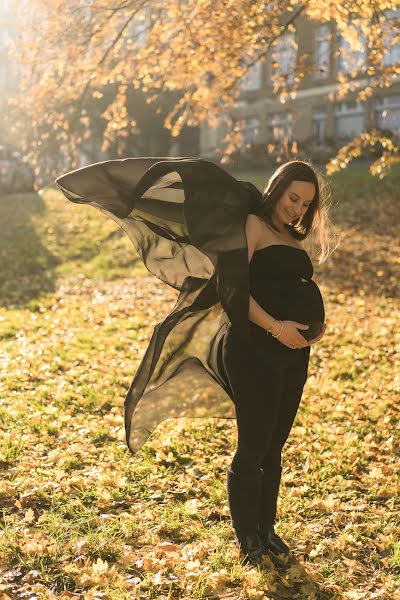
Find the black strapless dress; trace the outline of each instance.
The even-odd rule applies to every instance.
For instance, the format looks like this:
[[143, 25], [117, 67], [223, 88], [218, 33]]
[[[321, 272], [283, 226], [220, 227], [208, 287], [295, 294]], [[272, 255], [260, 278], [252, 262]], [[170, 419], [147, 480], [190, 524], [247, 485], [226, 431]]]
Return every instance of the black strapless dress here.
[[[325, 314], [323, 299], [317, 284], [312, 280], [313, 274], [313, 266], [310, 258], [305, 250], [282, 244], [273, 244], [255, 251], [250, 264], [250, 290], [253, 297], [261, 307], [277, 319], [296, 321], [310, 326], [308, 330], [299, 330], [306, 339], [311, 339], [315, 337], [321, 332]], [[251, 331], [259, 330], [268, 335], [263, 329], [251, 322]]]

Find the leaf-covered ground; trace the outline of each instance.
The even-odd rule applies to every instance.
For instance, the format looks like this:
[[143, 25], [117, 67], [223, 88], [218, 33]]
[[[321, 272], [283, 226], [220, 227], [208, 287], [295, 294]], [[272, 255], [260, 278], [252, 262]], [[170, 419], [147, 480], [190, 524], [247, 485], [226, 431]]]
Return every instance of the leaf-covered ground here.
[[[0, 598], [60, 598], [145, 599], [149, 598], [294, 599], [400, 599], [399, 486], [399, 376], [396, 366], [396, 333], [398, 329], [398, 213], [400, 176], [381, 181], [370, 178], [362, 165], [332, 179], [335, 203], [331, 218], [343, 233], [340, 246], [323, 266], [314, 263], [315, 277], [325, 297], [328, 329], [323, 340], [312, 348], [309, 375], [299, 412], [284, 453], [284, 472], [280, 498], [278, 531], [293, 549], [293, 558], [285, 560], [266, 555], [264, 571], [242, 565], [232, 531], [226, 500], [225, 475], [236, 446], [235, 420], [169, 420], [159, 427], [142, 450], [133, 458], [125, 446], [123, 425], [123, 399], [154, 326], [173, 304], [177, 293], [149, 275], [115, 224], [93, 209], [68, 203], [53, 189], [40, 196], [22, 195], [0, 198], [0, 321], [1, 393], [0, 500], [1, 508], [0, 553]], [[262, 187], [266, 176], [246, 175]]]

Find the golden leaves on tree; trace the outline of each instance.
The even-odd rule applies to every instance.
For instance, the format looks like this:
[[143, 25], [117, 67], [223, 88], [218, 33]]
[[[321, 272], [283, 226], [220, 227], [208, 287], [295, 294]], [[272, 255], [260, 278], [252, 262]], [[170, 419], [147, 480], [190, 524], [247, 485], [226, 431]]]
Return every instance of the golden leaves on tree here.
[[[134, 113], [128, 119], [127, 104], [130, 90], [138, 89], [147, 94], [149, 102], [155, 102], [165, 93], [176, 93], [176, 101], [166, 118], [165, 126], [177, 137], [184, 126], [216, 121], [230, 127], [231, 110], [239, 98], [243, 79], [257, 62], [267, 63], [272, 93], [284, 104], [293, 100], [305, 76], [315, 70], [309, 55], [297, 52], [297, 27], [299, 20], [304, 18], [319, 24], [334, 25], [335, 35], [344, 39], [335, 59], [340, 59], [336, 100], [344, 99], [349, 93], [356, 92], [360, 101], [365, 102], [376, 90], [391, 86], [400, 72], [400, 65], [393, 61], [385, 61], [385, 57], [400, 35], [398, 17], [388, 18], [385, 12], [399, 9], [396, 0], [359, 0], [349, 3], [327, 0], [255, 2], [248, 0], [226, 4], [210, 0], [177, 2], [173, 0], [117, 0], [111, 4], [104, 1], [88, 4], [75, 0], [32, 0], [29, 13], [23, 3], [16, 7], [22, 31], [14, 55], [21, 64], [21, 88], [17, 99], [10, 106], [10, 126], [20, 137], [31, 162], [48, 161], [48, 174], [57, 167], [56, 162], [76, 164], [82, 142], [98, 138], [96, 119], [80, 119], [84, 113], [101, 104], [105, 128], [100, 131], [102, 148], [106, 149], [118, 140], [124, 141], [131, 133], [139, 134]], [[233, 144], [240, 144], [239, 136], [231, 134], [225, 140], [219, 154], [226, 159], [233, 153]], [[382, 173], [387, 173], [395, 149], [387, 148]], [[117, 149], [124, 155], [123, 142]]]

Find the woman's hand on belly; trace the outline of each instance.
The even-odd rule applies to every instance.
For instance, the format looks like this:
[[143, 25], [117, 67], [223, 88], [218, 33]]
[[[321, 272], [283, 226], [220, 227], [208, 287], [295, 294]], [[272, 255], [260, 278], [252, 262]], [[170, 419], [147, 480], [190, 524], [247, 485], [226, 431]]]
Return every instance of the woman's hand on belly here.
[[[287, 320], [283, 320], [283, 326], [281, 334], [276, 338], [284, 345], [292, 349], [302, 348], [309, 345], [309, 342], [301, 334], [298, 330], [306, 330], [309, 326], [305, 324], [295, 321]], [[273, 333], [276, 334], [280, 331], [282, 325], [274, 323]]]
[[327, 327], [325, 322], [324, 324], [323, 322], [321, 333], [316, 337], [310, 340], [308, 340], [306, 344], [303, 345], [306, 346], [311, 346], [311, 345], [316, 343], [321, 340], [325, 333]]

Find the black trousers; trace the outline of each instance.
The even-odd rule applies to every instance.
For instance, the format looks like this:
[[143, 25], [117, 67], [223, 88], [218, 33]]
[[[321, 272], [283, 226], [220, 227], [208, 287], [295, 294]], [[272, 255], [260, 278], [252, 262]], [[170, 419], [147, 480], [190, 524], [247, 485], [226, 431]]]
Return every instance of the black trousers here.
[[252, 339], [250, 344], [244, 343], [229, 326], [225, 336], [223, 347], [223, 363], [232, 389], [237, 421], [238, 443], [227, 477], [227, 497], [232, 520], [232, 524], [239, 539], [259, 529], [265, 530], [272, 526], [275, 520], [281, 475], [281, 452], [291, 430], [300, 402], [308, 370], [310, 347], [302, 349], [290, 349], [251, 322]]

